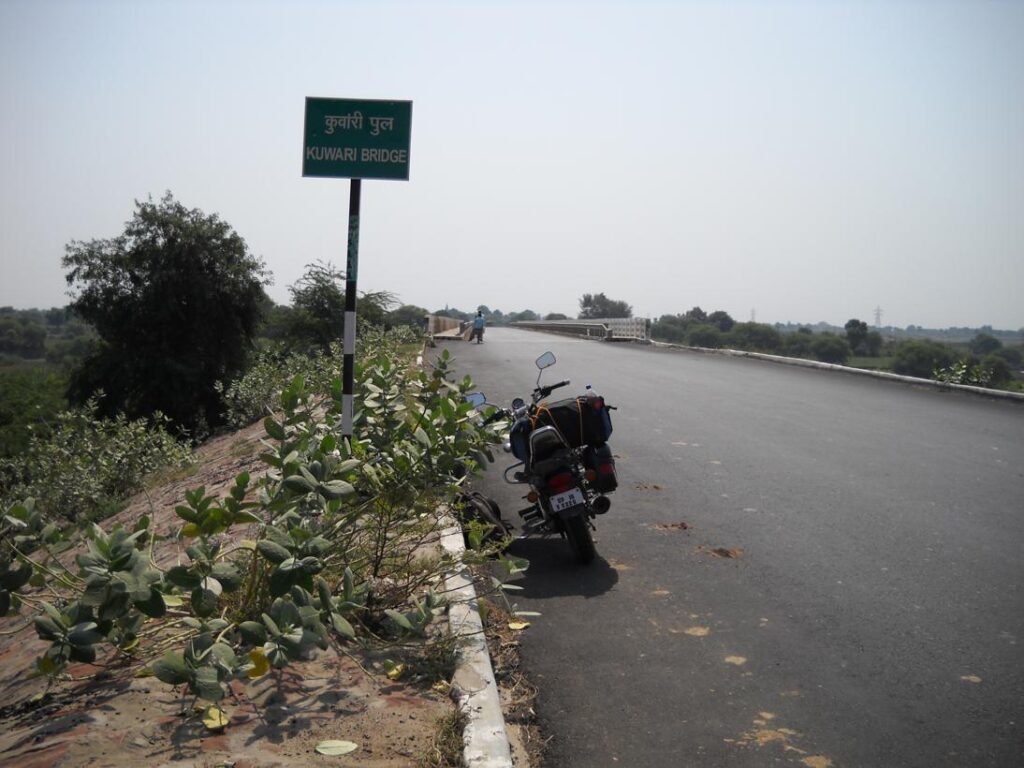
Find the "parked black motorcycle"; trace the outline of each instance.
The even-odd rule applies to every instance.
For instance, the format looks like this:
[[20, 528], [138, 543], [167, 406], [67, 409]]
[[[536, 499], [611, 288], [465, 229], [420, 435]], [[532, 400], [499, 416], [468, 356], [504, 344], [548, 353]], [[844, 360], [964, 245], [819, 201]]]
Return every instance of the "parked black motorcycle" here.
[[[596, 553], [592, 537], [593, 519], [609, 510], [611, 501], [606, 496], [618, 487], [615, 461], [607, 442], [612, 430], [610, 411], [614, 409], [588, 387], [585, 395], [549, 403], [544, 400], [555, 390], [570, 384], [568, 380], [544, 386], [539, 383], [544, 370], [556, 363], [555, 356], [549, 351], [535, 360], [540, 372], [529, 404], [517, 397], [508, 409], [498, 408], [484, 420], [486, 424], [505, 418], [510, 420], [511, 428], [505, 448], [520, 461], [505, 469], [505, 482], [530, 485], [525, 497], [531, 506], [519, 511], [527, 534], [547, 535], [557, 533], [568, 541], [578, 562], [585, 564], [592, 561]], [[468, 398], [479, 408], [487, 402], [479, 392]]]

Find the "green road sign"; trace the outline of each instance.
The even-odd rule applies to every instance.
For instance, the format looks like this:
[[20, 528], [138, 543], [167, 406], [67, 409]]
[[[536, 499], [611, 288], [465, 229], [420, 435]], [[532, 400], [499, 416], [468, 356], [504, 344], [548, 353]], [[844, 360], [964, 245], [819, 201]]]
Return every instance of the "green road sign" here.
[[306, 97], [303, 160], [303, 176], [316, 177], [408, 180], [412, 101], [334, 99]]

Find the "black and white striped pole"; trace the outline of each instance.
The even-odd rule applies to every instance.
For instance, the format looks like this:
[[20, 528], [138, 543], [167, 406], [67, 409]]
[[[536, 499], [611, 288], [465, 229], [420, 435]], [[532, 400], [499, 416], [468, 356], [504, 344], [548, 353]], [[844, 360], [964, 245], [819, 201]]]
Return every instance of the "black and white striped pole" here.
[[343, 325], [344, 340], [343, 346], [342, 415], [342, 437], [351, 439], [353, 432], [353, 409], [356, 327], [356, 295], [358, 271], [358, 252], [361, 186], [361, 178], [352, 178], [350, 186], [345, 305]]

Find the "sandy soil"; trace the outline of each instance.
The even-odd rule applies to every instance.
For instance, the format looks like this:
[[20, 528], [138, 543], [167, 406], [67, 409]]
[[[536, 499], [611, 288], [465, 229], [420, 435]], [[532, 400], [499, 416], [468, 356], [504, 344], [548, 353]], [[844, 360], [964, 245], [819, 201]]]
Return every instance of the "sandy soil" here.
[[[136, 677], [133, 669], [77, 665], [69, 670], [77, 680], [65, 682], [39, 699], [46, 682], [32, 675], [35, 659], [45, 647], [29, 625], [0, 639], [0, 764], [29, 768], [48, 766], [244, 766], [353, 765], [382, 768], [417, 765], [420, 756], [430, 748], [438, 720], [452, 711], [452, 703], [444, 693], [388, 680], [371, 654], [353, 651], [351, 656], [329, 652], [238, 689], [221, 705], [230, 718], [229, 726], [217, 734], [206, 729], [195, 713], [174, 689], [151, 677]], [[130, 526], [141, 514], [149, 514], [158, 533], [171, 534], [179, 524], [172, 508], [184, 498], [184, 491], [204, 484], [208, 493], [226, 493], [237, 474], [245, 469], [255, 476], [265, 469], [257, 457], [264, 428], [260, 424], [213, 440], [200, 449], [197, 471], [139, 494], [116, 519]], [[359, 749], [344, 757], [325, 757], [314, 752], [317, 744], [326, 738], [355, 742]], [[0, 619], [0, 630], [8, 632], [24, 625], [24, 617]], [[160, 565], [172, 564], [180, 554], [168, 544]]]

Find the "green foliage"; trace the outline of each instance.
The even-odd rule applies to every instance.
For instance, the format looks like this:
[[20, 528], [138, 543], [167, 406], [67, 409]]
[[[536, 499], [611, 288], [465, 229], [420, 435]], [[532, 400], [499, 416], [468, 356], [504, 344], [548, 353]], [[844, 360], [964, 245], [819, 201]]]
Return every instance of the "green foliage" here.
[[415, 305], [402, 305], [388, 313], [386, 323], [389, 326], [398, 326], [402, 325], [409, 326], [415, 329], [420, 330], [425, 327], [426, 317], [430, 314], [428, 310]]
[[46, 328], [41, 323], [33, 322], [24, 316], [0, 315], [0, 353], [28, 359], [44, 357], [45, 352]]
[[688, 344], [692, 346], [708, 348], [719, 348], [722, 344], [722, 334], [720, 330], [717, 326], [709, 324], [702, 324], [691, 327], [688, 331], [686, 338]]
[[999, 339], [988, 333], [978, 333], [969, 343], [969, 348], [972, 353], [979, 356], [985, 356], [996, 352], [1002, 348], [1002, 343]]
[[[346, 285], [344, 272], [336, 269], [331, 263], [318, 263], [307, 265], [303, 275], [290, 289], [292, 297], [292, 308], [287, 320], [288, 326], [287, 337], [292, 346], [300, 351], [320, 350], [323, 354], [329, 352], [331, 345], [343, 339]], [[361, 292], [357, 304], [357, 313], [360, 334], [369, 325], [382, 327], [386, 324], [390, 308], [397, 303], [395, 295], [389, 291]]]
[[721, 310], [716, 310], [708, 315], [707, 320], [708, 323], [715, 326], [724, 333], [729, 332], [735, 324], [735, 320], [726, 312]]
[[[257, 482], [243, 472], [222, 498], [196, 487], [176, 508], [187, 560], [162, 571], [154, 548], [162, 542], [143, 517], [131, 531], [116, 525], [109, 533], [94, 524], [86, 530], [85, 549], [76, 556], [73, 570], [56, 556], [71, 543], [41, 513], [33, 500], [11, 506], [0, 525], [0, 613], [34, 608], [36, 633], [50, 645], [38, 663], [38, 671], [55, 680], [70, 662], [95, 662], [103, 651], [121, 654], [132, 664], [145, 665], [156, 678], [211, 703], [223, 699], [232, 681], [253, 679], [307, 657], [332, 643], [370, 642], [373, 637], [423, 638], [446, 602], [431, 589], [452, 565], [449, 556], [434, 552], [440, 524], [435, 508], [458, 489], [457, 468], [472, 469], [488, 459], [487, 446], [493, 435], [482, 428], [465, 396], [473, 382], [451, 383], [446, 353], [430, 373], [412, 367], [386, 342], [357, 364], [359, 395], [355, 422], [358, 441], [340, 440], [340, 380], [328, 381], [326, 392], [311, 389], [303, 375], [295, 375], [278, 393], [274, 415], [265, 418], [267, 474]], [[148, 623], [174, 621], [176, 648], [149, 639], [169, 635]], [[510, 575], [522, 571], [525, 562], [504, 557], [498, 567]], [[47, 602], [25, 591], [26, 585], [47, 586]], [[247, 529], [254, 538], [239, 542], [239, 533]]]
[[768, 353], [779, 353], [783, 347], [783, 341], [782, 334], [775, 328], [769, 325], [752, 322], [736, 323], [727, 336], [727, 343], [730, 347], [743, 350]]
[[111, 239], [69, 243], [63, 262], [74, 298], [71, 306], [76, 313], [94, 326], [102, 341], [98, 350], [73, 375], [69, 394], [74, 402], [83, 403], [101, 389], [108, 395], [99, 404], [104, 415], [123, 412], [133, 419], [161, 411], [175, 424], [193, 432], [221, 422], [221, 406], [214, 382], [230, 379], [244, 368], [263, 305], [265, 275], [262, 262], [249, 253], [244, 240], [224, 221], [195, 209], [187, 209], [167, 193], [160, 202], [136, 202], [136, 211], [121, 235]]
[[960, 360], [946, 367], [934, 369], [932, 377], [936, 380], [949, 383], [983, 387], [998, 387], [1008, 384], [1013, 378], [1012, 370], [1004, 359], [994, 354], [986, 356], [981, 362], [968, 359]]
[[610, 299], [603, 293], [584, 294], [579, 301], [580, 308], [579, 319], [605, 318], [627, 318], [632, 316], [632, 307], [624, 301]]
[[818, 361], [834, 364], [845, 364], [851, 354], [850, 346], [846, 340], [830, 334], [821, 334], [815, 338], [811, 344], [811, 352]]
[[[307, 353], [294, 351], [285, 345], [270, 345], [258, 353], [249, 369], [239, 378], [227, 384], [218, 382], [217, 389], [222, 395], [228, 423], [236, 427], [246, 426], [267, 413], [276, 403], [282, 384], [301, 374], [311, 389], [325, 393], [330, 391], [330, 383], [342, 368], [343, 354], [340, 344], [336, 342], [329, 347], [327, 352], [316, 350]], [[361, 329], [357, 350], [373, 350], [382, 355], [396, 355], [400, 349], [419, 340], [419, 333], [408, 326], [400, 325], [387, 331], [371, 326]]]
[[68, 405], [64, 395], [68, 379], [63, 374], [47, 366], [26, 365], [12, 368], [0, 368], [0, 459], [11, 458], [27, 449], [32, 434], [43, 435], [47, 434], [51, 420]]
[[113, 510], [117, 503], [139, 488], [145, 475], [166, 465], [183, 466], [191, 461], [191, 450], [168, 434], [168, 420], [156, 413], [151, 423], [141, 420], [130, 420], [121, 413], [113, 419], [99, 419], [97, 403], [91, 399], [84, 406], [58, 413], [46, 429], [31, 434], [25, 453], [0, 461], [0, 503], [7, 505], [20, 498], [33, 497], [46, 518], [79, 521], [100, 519]]
[[953, 349], [944, 344], [929, 340], [911, 340], [899, 343], [896, 348], [893, 363], [893, 371], [898, 374], [906, 375], [921, 378], [931, 378], [933, 371], [949, 368], [956, 361], [957, 357]]

